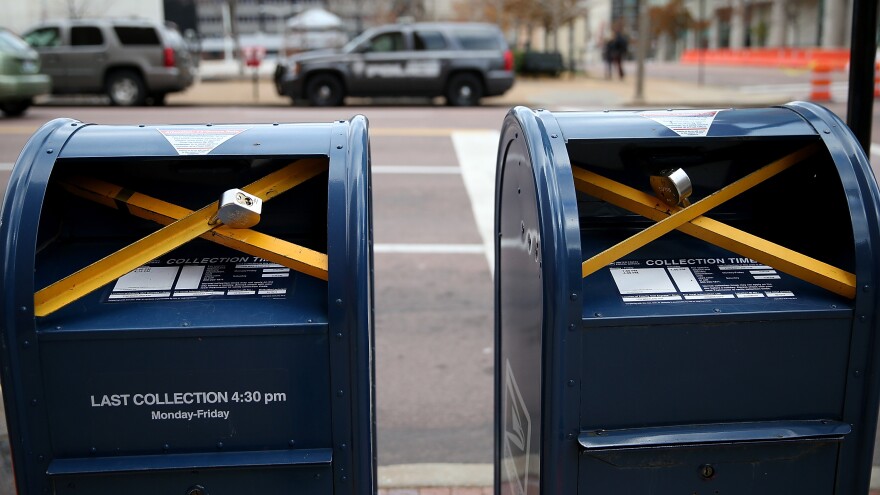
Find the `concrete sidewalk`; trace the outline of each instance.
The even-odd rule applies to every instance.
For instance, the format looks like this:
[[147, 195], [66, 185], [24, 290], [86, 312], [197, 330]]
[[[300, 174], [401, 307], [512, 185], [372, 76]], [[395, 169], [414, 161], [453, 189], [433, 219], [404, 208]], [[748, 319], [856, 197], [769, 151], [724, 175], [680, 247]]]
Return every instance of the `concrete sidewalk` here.
[[[769, 92], [764, 93], [740, 92], [731, 88], [724, 88], [656, 78], [646, 78], [644, 85], [644, 102], [635, 101], [635, 84], [633, 76], [623, 81], [593, 77], [588, 74], [553, 78], [533, 78], [519, 77], [511, 91], [502, 96], [483, 99], [483, 105], [509, 107], [521, 105], [552, 110], [690, 107], [719, 108], [775, 105], [803, 97], [803, 95]], [[291, 104], [290, 99], [278, 95], [269, 77], [260, 77], [256, 96], [251, 79], [234, 77], [206, 80], [198, 83], [185, 92], [167, 95], [168, 105], [271, 106], [287, 106]], [[425, 105], [428, 99], [404, 99], [403, 105]], [[348, 98], [348, 104], [370, 104], [375, 102], [362, 98]], [[387, 104], [388, 99], [381, 99], [379, 104]], [[439, 105], [442, 99], [436, 99]]]

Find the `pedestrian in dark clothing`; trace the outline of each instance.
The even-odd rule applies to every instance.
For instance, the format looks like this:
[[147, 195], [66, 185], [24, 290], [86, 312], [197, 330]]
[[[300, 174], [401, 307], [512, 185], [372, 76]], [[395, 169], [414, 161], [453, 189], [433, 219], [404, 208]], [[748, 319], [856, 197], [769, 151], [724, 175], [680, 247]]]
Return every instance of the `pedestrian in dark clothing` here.
[[614, 40], [612, 39], [605, 41], [602, 51], [602, 58], [605, 65], [605, 79], [611, 79], [612, 75], [612, 45]]
[[611, 66], [612, 64], [616, 65], [619, 76], [622, 81], [624, 78], [624, 72], [622, 62], [626, 56], [628, 51], [628, 38], [620, 32], [616, 32], [615, 35], [609, 43], [609, 54], [610, 60], [608, 74], [610, 78]]

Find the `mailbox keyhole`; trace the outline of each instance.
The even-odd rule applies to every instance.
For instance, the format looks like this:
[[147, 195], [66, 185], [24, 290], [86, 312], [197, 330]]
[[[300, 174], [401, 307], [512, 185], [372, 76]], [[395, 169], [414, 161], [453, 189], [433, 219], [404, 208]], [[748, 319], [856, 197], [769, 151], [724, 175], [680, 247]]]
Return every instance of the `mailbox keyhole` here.
[[236, 197], [236, 201], [240, 204], [247, 206], [252, 206], [253, 202], [253, 200], [249, 197], [241, 193], [237, 193]]
[[714, 477], [715, 473], [715, 468], [711, 465], [708, 464], [700, 466], [700, 475], [705, 479], [710, 479]]

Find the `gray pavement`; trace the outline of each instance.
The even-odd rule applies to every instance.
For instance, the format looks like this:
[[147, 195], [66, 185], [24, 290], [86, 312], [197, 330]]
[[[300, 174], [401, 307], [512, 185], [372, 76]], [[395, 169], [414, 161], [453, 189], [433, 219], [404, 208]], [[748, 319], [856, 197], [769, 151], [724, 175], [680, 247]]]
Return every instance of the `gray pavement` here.
[[[650, 78], [646, 80], [642, 102], [635, 99], [635, 82], [633, 76], [623, 80], [608, 80], [591, 75], [594, 71], [587, 74], [557, 78], [518, 78], [512, 90], [503, 96], [483, 99], [484, 105], [507, 108], [517, 105], [560, 110], [620, 108], [625, 107], [662, 108], [671, 106], [699, 107], [764, 106], [806, 97], [809, 92], [795, 88], [781, 93], [773, 90], [740, 92], [725, 87], [704, 85], [671, 78]], [[259, 98], [254, 98], [252, 81], [234, 79], [201, 83], [196, 87], [184, 93], [169, 95], [167, 104], [178, 105], [288, 105], [290, 100], [276, 95], [271, 82], [265, 78], [259, 82]], [[381, 99], [374, 101], [359, 98], [349, 98], [349, 103], [359, 104], [400, 105], [401, 100]], [[424, 107], [427, 99], [408, 99], [401, 102], [407, 106]]]

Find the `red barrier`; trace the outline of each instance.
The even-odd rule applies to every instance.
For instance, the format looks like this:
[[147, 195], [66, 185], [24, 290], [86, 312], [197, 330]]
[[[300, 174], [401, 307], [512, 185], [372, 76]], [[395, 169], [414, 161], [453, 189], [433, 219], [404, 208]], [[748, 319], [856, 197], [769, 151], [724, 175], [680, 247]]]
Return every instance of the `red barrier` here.
[[680, 58], [680, 62], [688, 64], [696, 64], [702, 62], [709, 65], [754, 66], [788, 68], [812, 68], [820, 65], [833, 70], [844, 69], [848, 64], [850, 53], [848, 49], [797, 48], [789, 47], [777, 47], [775, 48], [719, 49], [709, 50], [686, 50]]

